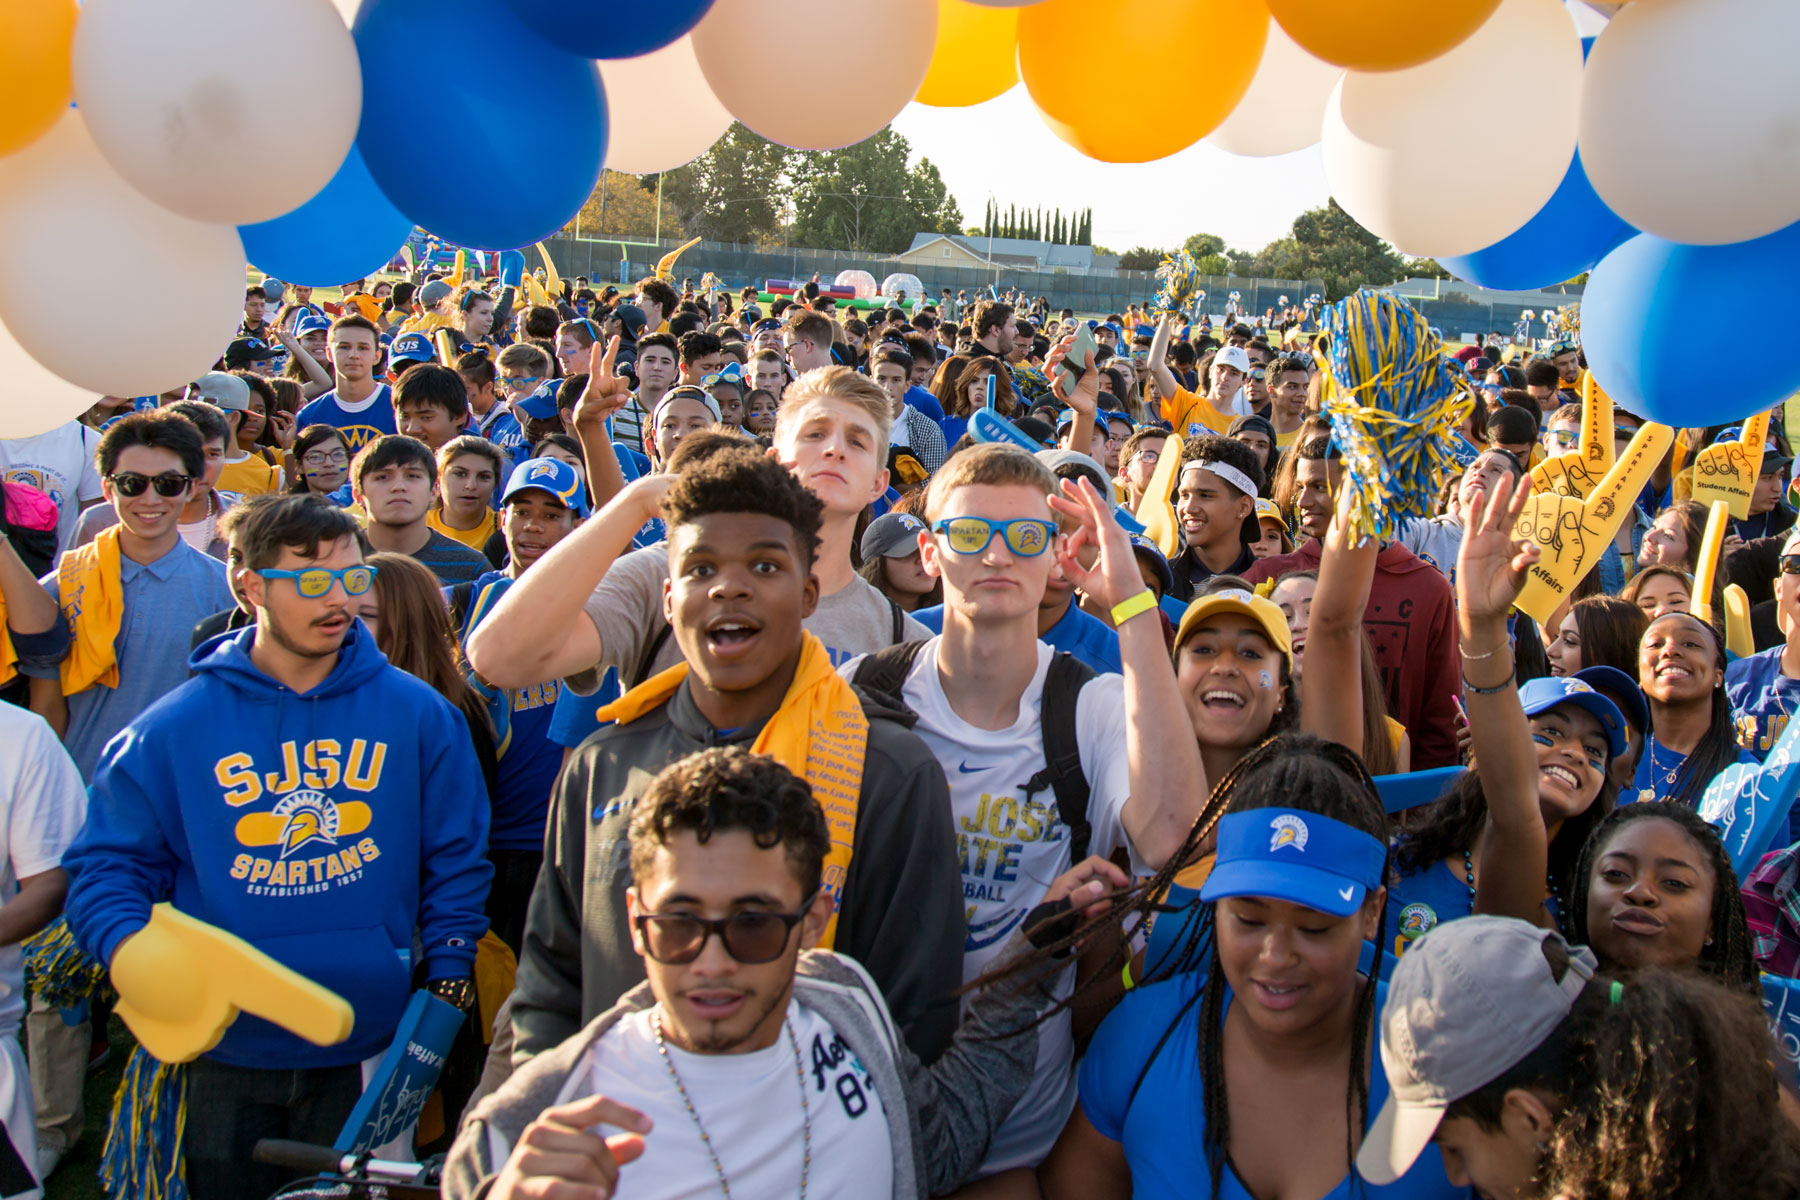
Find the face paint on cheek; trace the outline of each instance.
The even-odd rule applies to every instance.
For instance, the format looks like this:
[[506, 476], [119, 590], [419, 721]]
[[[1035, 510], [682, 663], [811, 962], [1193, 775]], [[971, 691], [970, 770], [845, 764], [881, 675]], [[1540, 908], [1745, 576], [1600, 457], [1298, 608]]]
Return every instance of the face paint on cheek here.
[[1274, 685], [1274, 681], [1270, 671], [1263, 670], [1258, 673], [1257, 679], [1259, 688], [1263, 690], [1270, 690]]

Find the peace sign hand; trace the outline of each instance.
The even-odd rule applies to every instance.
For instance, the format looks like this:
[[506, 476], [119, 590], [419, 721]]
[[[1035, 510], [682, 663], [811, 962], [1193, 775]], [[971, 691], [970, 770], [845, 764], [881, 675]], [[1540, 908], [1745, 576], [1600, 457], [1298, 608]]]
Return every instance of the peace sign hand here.
[[578, 428], [600, 426], [629, 402], [632, 395], [629, 380], [614, 374], [620, 342], [619, 336], [615, 335], [603, 346], [597, 340], [590, 348], [589, 372], [586, 387], [574, 410], [574, 419]]
[[1613, 404], [1610, 398], [1595, 382], [1590, 371], [1582, 376], [1582, 425], [1577, 449], [1547, 459], [1531, 470], [1532, 488], [1537, 493], [1585, 497], [1590, 494], [1613, 463], [1615, 426]]
[[1744, 520], [1750, 515], [1749, 506], [1764, 454], [1770, 417], [1767, 411], [1744, 420], [1739, 438], [1720, 441], [1700, 450], [1695, 458], [1693, 500], [1708, 505], [1717, 500], [1726, 501], [1733, 517]]
[[1545, 622], [1596, 562], [1631, 511], [1632, 501], [1674, 441], [1672, 428], [1648, 422], [1634, 436], [1623, 457], [1618, 458], [1585, 498], [1555, 493], [1534, 493], [1519, 512], [1515, 534], [1533, 542], [1544, 552], [1542, 560], [1533, 565], [1515, 604], [1540, 623]]

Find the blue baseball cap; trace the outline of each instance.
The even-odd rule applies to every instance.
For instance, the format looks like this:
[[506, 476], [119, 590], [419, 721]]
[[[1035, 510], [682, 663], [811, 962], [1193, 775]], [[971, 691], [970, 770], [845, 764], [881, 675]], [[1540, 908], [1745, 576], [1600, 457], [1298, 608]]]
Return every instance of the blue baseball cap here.
[[1130, 533], [1128, 537], [1136, 555], [1149, 563], [1160, 584], [1165, 595], [1174, 589], [1174, 581], [1170, 564], [1155, 541], [1142, 533]]
[[1615, 758], [1627, 750], [1627, 739], [1624, 717], [1616, 704], [1596, 690], [1588, 681], [1575, 677], [1547, 677], [1529, 681], [1519, 687], [1519, 697], [1526, 716], [1535, 716], [1564, 704], [1573, 704], [1591, 713], [1601, 724], [1608, 738], [1611, 755]]
[[1341, 918], [1358, 911], [1369, 892], [1382, 886], [1388, 848], [1381, 840], [1341, 822], [1313, 812], [1283, 808], [1266, 808], [1227, 814], [1219, 823], [1215, 867], [1200, 891], [1203, 903], [1236, 896], [1259, 896], [1289, 902]]
[[1650, 715], [1646, 700], [1637, 680], [1618, 668], [1602, 665], [1577, 670], [1573, 678], [1586, 682], [1603, 693], [1617, 705], [1627, 722], [1640, 731], [1649, 731]]
[[552, 420], [558, 415], [558, 395], [563, 379], [552, 379], [544, 382], [530, 394], [514, 402], [514, 406], [532, 418], [538, 420]]
[[332, 323], [318, 314], [309, 313], [296, 321], [294, 328], [294, 337], [301, 337], [316, 332], [329, 332]]
[[435, 361], [436, 355], [429, 338], [420, 333], [411, 332], [397, 336], [391, 344], [388, 351], [390, 363], [405, 361], [420, 363], [429, 363]]
[[583, 518], [591, 513], [581, 479], [577, 471], [569, 464], [560, 460], [546, 457], [530, 459], [520, 463], [513, 469], [501, 499], [502, 507], [517, 493], [531, 489], [542, 490], [556, 497], [560, 502]]

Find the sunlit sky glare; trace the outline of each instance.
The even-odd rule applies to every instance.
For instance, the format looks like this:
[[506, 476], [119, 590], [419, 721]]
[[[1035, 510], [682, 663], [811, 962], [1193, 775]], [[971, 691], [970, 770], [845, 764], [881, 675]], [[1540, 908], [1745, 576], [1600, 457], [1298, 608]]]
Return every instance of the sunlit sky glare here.
[[[990, 194], [1004, 206], [1060, 208], [1066, 213], [1092, 207], [1095, 242], [1119, 253], [1138, 245], [1168, 250], [1198, 231], [1218, 234], [1233, 248], [1254, 251], [1291, 232], [1293, 219], [1307, 209], [1325, 205], [1329, 192], [1318, 147], [1275, 158], [1239, 158], [1201, 143], [1168, 158], [1149, 164], [1108, 164], [1089, 159], [1060, 140], [1040, 120], [1022, 83], [986, 104], [955, 110], [910, 104], [891, 125], [909, 140], [914, 156], [930, 157], [960, 205], [965, 227], [980, 226]], [[1605, 19], [1580, 0], [1564, 0], [1583, 35], [1599, 33]], [[1496, 122], [1517, 115], [1517, 98], [1494, 91]]]
[[1202, 143], [1167, 158], [1148, 164], [1111, 164], [1091, 160], [1059, 139], [1040, 120], [1022, 84], [998, 98], [972, 108], [942, 109], [912, 103], [891, 123], [908, 140], [915, 156], [928, 157], [938, 168], [962, 212], [965, 226], [980, 226], [990, 193], [1001, 206], [1060, 208], [1066, 213], [1093, 208], [1095, 242], [1119, 253], [1139, 245], [1168, 250], [1198, 231], [1219, 234], [1229, 246], [1253, 251], [1289, 233], [1295, 216], [1326, 203], [1328, 192], [1318, 147], [1267, 159], [1239, 158]]

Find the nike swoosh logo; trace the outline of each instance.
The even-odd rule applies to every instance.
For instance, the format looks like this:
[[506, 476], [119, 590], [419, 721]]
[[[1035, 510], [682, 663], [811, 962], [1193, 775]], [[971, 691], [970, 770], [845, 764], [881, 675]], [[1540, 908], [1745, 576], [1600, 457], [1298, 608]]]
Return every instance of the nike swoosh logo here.
[[958, 767], [959, 773], [978, 773], [988, 768], [984, 766], [970, 767], [965, 762], [959, 763]]
[[1352, 899], [1354, 892], [1354, 886], [1341, 889], [1338, 893], [1341, 899], [1347, 902]]

